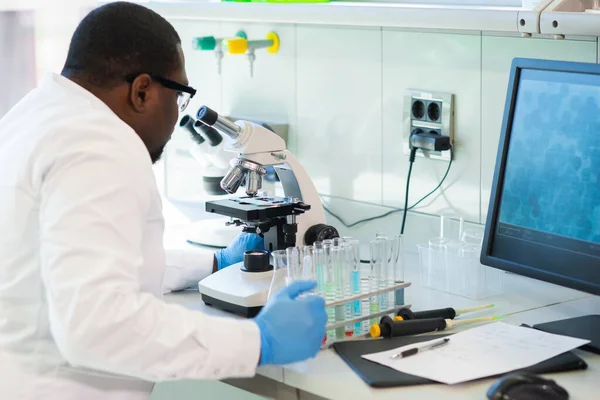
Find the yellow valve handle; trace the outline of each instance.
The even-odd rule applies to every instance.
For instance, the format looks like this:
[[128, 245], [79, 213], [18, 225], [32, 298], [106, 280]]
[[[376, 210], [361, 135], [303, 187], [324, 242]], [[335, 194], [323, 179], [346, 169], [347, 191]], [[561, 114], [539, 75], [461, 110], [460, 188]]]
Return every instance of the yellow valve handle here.
[[280, 41], [278, 35], [274, 32], [269, 32], [266, 37], [267, 40], [271, 40], [273, 44], [271, 45], [273, 46], [268, 47], [267, 50], [269, 53], [274, 54], [278, 52], [280, 45]]
[[241, 38], [233, 38], [225, 40], [228, 49], [228, 53], [233, 54], [245, 54], [248, 49], [248, 43], [247, 39]]

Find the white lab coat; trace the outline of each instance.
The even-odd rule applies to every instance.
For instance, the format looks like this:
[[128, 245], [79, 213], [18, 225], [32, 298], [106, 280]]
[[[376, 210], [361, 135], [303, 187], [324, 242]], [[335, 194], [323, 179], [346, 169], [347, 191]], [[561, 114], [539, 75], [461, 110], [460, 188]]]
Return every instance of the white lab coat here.
[[164, 225], [160, 201], [148, 153], [138, 136], [101, 101], [78, 85], [58, 75], [50, 74], [0, 122], [0, 400], [129, 400], [148, 399], [155, 381], [178, 379], [220, 379], [226, 377], [248, 377], [254, 375], [260, 352], [260, 333], [254, 321], [212, 317], [160, 300], [165, 260], [162, 238]]

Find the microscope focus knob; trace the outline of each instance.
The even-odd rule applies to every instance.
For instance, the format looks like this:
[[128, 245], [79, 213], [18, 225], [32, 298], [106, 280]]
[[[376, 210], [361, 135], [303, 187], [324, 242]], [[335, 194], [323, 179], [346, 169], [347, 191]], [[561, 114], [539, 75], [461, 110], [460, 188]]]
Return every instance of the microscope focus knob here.
[[321, 241], [329, 239], [340, 238], [339, 233], [335, 227], [325, 224], [319, 224], [311, 226], [306, 232], [304, 239], [306, 245], [313, 245], [317, 241]]

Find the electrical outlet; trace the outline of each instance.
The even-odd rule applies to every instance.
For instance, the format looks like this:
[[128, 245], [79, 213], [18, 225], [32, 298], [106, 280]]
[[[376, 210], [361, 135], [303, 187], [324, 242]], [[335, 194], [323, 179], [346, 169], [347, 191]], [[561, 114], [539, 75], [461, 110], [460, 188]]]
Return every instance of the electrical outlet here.
[[443, 103], [439, 101], [429, 101], [427, 104], [427, 121], [435, 123], [439, 123], [441, 116]]
[[[454, 95], [446, 93], [425, 91], [421, 90], [406, 90], [404, 96], [403, 124], [402, 128], [403, 140], [403, 150], [406, 155], [410, 154], [409, 139], [412, 132], [418, 131], [430, 133], [449, 137], [451, 145], [454, 146]], [[449, 161], [451, 156], [451, 151], [446, 151], [442, 152], [426, 151], [420, 149], [416, 151], [416, 156]]]
[[426, 116], [427, 108], [427, 104], [424, 100], [412, 98], [411, 101], [411, 118], [415, 119], [416, 120], [426, 121], [427, 119], [427, 114]]

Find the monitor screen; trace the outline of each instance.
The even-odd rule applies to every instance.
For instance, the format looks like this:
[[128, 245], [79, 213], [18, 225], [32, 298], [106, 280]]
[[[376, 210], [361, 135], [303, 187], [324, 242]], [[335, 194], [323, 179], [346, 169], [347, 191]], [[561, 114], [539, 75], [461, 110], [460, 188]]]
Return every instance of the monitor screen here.
[[536, 60], [516, 59], [513, 64], [492, 192], [481, 263], [592, 293], [600, 294], [600, 65]]

